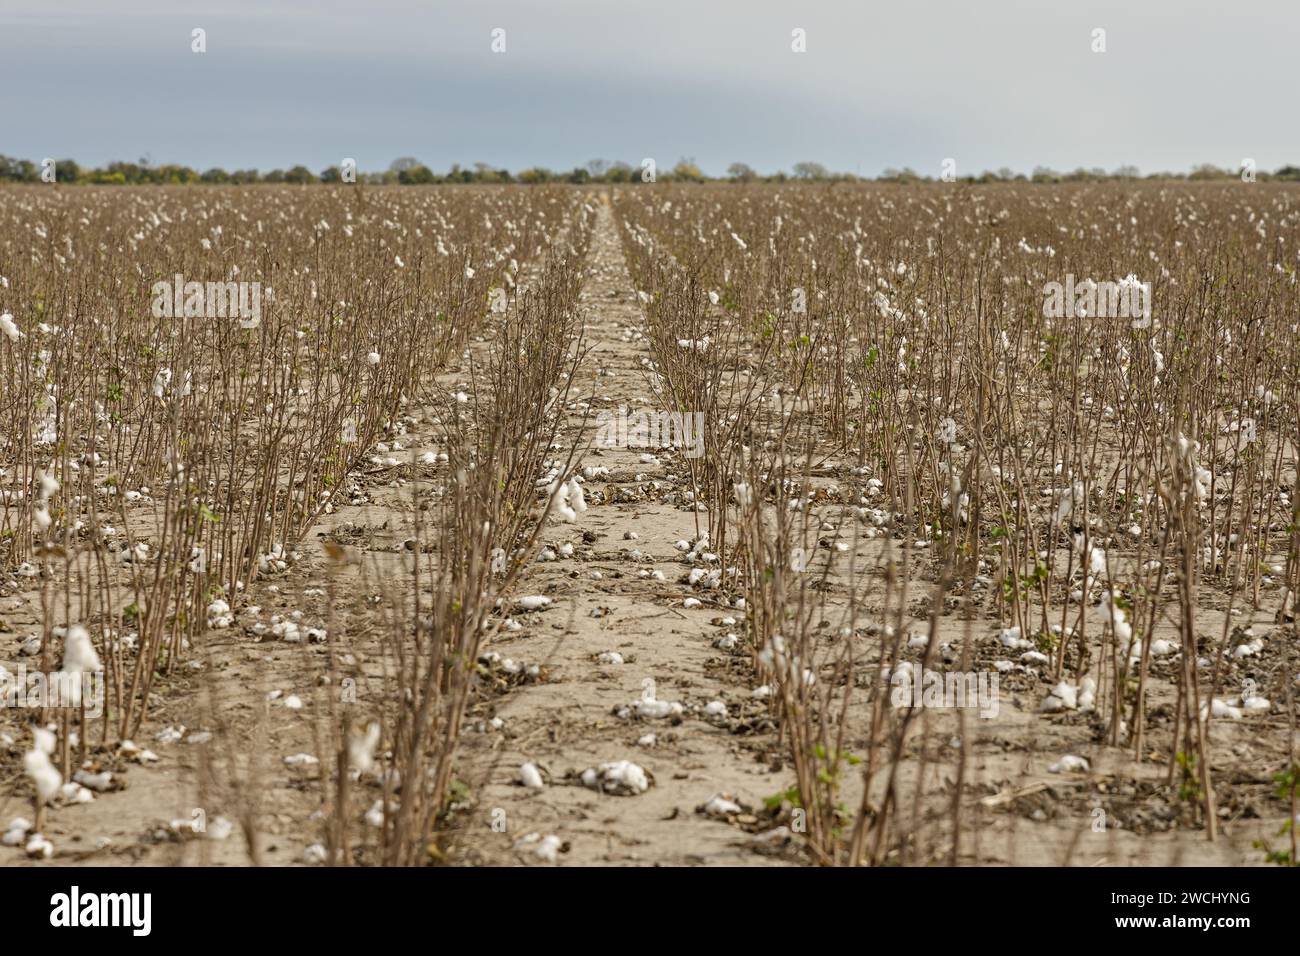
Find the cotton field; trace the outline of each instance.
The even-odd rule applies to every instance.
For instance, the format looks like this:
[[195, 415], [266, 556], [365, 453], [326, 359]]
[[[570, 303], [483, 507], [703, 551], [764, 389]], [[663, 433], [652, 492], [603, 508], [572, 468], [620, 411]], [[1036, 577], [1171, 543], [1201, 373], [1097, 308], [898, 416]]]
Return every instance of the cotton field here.
[[0, 699], [0, 862], [353, 866], [1205, 864], [1296, 862], [1300, 548], [1300, 186], [1135, 180], [1077, 184], [979, 183], [99, 187], [0, 190]]

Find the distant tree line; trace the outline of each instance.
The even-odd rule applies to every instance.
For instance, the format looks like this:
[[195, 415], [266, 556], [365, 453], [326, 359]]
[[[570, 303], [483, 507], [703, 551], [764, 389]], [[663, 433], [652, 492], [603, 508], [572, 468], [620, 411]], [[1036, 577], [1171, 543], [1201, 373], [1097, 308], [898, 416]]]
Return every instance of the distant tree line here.
[[[382, 172], [355, 172], [358, 183], [414, 185], [456, 183], [588, 183], [635, 184], [650, 181], [704, 182], [708, 181], [755, 182], [847, 182], [870, 181], [901, 183], [939, 181], [941, 176], [922, 175], [911, 169], [886, 169], [877, 177], [833, 172], [813, 161], [794, 163], [791, 172], [760, 173], [744, 162], [731, 163], [724, 177], [707, 177], [693, 159], [683, 158], [669, 168], [654, 168], [652, 178], [646, 166], [599, 159], [565, 172], [535, 166], [515, 173], [479, 162], [465, 168], [456, 163], [446, 173], [437, 173], [413, 157], [402, 157]], [[59, 183], [109, 184], [169, 184], [338, 183], [346, 179], [341, 166], [331, 166], [316, 173], [304, 165], [264, 172], [253, 169], [229, 171], [214, 167], [202, 172], [184, 165], [118, 161], [92, 168], [67, 159], [54, 162], [54, 178]], [[953, 181], [968, 183], [1019, 182], [1049, 183], [1157, 179], [1200, 181], [1241, 179], [1242, 172], [1205, 164], [1186, 172], [1157, 172], [1144, 175], [1134, 166], [1122, 166], [1112, 171], [1097, 168], [1060, 172], [1040, 166], [1027, 175], [1004, 168], [975, 175], [952, 176]], [[0, 155], [0, 182], [41, 182], [50, 179], [43, 164]], [[1300, 166], [1286, 165], [1272, 172], [1254, 171], [1256, 180], [1300, 181]]]

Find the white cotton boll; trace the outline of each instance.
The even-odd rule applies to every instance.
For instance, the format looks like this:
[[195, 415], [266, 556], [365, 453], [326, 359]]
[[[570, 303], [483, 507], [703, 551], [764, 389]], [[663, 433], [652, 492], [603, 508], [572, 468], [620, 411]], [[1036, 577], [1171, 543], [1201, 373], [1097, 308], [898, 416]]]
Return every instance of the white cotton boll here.
[[1263, 649], [1263, 639], [1256, 637], [1247, 643], [1237, 646], [1233, 652], [1234, 659], [1241, 659], [1259, 654]]
[[627, 795], [642, 793], [649, 789], [649, 781], [646, 772], [638, 765], [626, 759], [602, 764], [596, 769], [594, 779], [588, 776], [594, 772], [590, 770], [583, 773], [582, 780], [587, 786], [595, 788], [593, 783], [599, 783], [599, 788], [608, 793]]
[[113, 784], [113, 776], [111, 772], [105, 771], [94, 773], [82, 769], [75, 772], [73, 776], [73, 780], [94, 791], [103, 793], [111, 789]]
[[[1239, 708], [1231, 705], [1219, 698], [1214, 698], [1208, 709], [1213, 717], [1220, 717], [1235, 720], [1242, 719], [1243, 711]], [[1200, 715], [1203, 720], [1206, 716], [1207, 706], [1202, 704]]]
[[738, 506], [743, 509], [747, 509], [753, 501], [752, 490], [749, 484], [745, 483], [736, 483], [733, 487], [734, 492]]
[[324, 846], [318, 843], [314, 843], [305, 848], [303, 855], [303, 861], [310, 864], [323, 863], [328, 859], [328, 855]]
[[1053, 688], [1051, 693], [1059, 699], [1060, 699], [1067, 709], [1076, 709], [1078, 705], [1078, 692], [1077, 688], [1062, 681]]
[[40, 727], [33, 727], [34, 749], [35, 751], [49, 755], [53, 753], [57, 742], [54, 732]]
[[367, 356], [367, 362], [372, 366], [377, 366], [381, 360], [381, 354], [375, 351], [370, 351]]
[[1265, 698], [1257, 696], [1251, 696], [1241, 699], [1241, 709], [1245, 714], [1266, 713], [1271, 709], [1271, 702]]
[[723, 817], [743, 813], [742, 809], [738, 804], [721, 794], [715, 794], [701, 808], [706, 815], [714, 817]]
[[955, 443], [957, 435], [957, 425], [954, 419], [945, 416], [938, 424], [935, 437], [942, 445], [950, 445]]
[[41, 834], [35, 834], [30, 838], [25, 847], [25, 852], [28, 857], [36, 859], [49, 859], [53, 853], [53, 846], [51, 842]]
[[370, 721], [362, 733], [353, 732], [349, 738], [348, 749], [350, 766], [361, 774], [366, 774], [372, 772], [374, 765], [374, 754], [380, 738], [380, 724], [376, 721]]
[[152, 389], [152, 394], [157, 398], [161, 399], [172, 377], [172, 371], [168, 368], [161, 368], [157, 373], [153, 382]]
[[620, 665], [624, 663], [624, 659], [620, 653], [612, 651], [607, 651], [599, 654], [598, 659], [598, 663], [605, 665]]
[[999, 632], [999, 641], [1003, 646], [1013, 650], [1030, 649], [1034, 647], [1033, 642], [1023, 638], [1019, 627], [1010, 627]]
[[222, 841], [226, 839], [233, 833], [234, 825], [230, 820], [223, 816], [218, 816], [209, 822], [206, 835], [209, 840]]
[[558, 854], [563, 844], [560, 838], [553, 833], [542, 838], [540, 842], [533, 851], [536, 856], [545, 862], [554, 863], [558, 861]]
[[654, 699], [640, 699], [632, 704], [638, 716], [644, 719], [660, 719], [683, 714], [683, 708], [679, 702], [671, 702]]
[[10, 313], [6, 312], [0, 315], [0, 333], [2, 333], [12, 342], [17, 342], [22, 335], [15, 323], [13, 317]]
[[10, 822], [2, 837], [0, 837], [0, 845], [9, 846], [18, 846], [24, 844], [32, 827], [32, 823], [24, 817], [15, 817]]
[[1152, 657], [1164, 657], [1176, 653], [1179, 649], [1179, 645], [1175, 642], [1171, 640], [1160, 638], [1150, 642], [1150, 653]]
[[688, 609], [697, 608], [702, 606], [702, 602], [698, 599], [691, 597], [684, 600], [682, 606]]
[[61, 787], [60, 794], [62, 802], [66, 805], [83, 804], [93, 802], [94, 798], [93, 792], [76, 783], [68, 783]]
[[24, 755], [24, 769], [34, 786], [40, 803], [47, 803], [59, 792], [62, 782], [61, 775], [51, 762], [48, 756], [53, 752], [55, 744], [54, 734], [42, 728], [34, 728], [34, 748]]
[[585, 513], [587, 509], [584, 492], [581, 485], [575, 477], [568, 482], [566, 495], [569, 506], [577, 513]]
[[88, 631], [82, 625], [73, 625], [69, 630], [65, 640], [63, 671], [70, 673], [97, 673], [103, 668]]
[[45, 531], [49, 529], [52, 523], [52, 519], [47, 508], [42, 505], [35, 508], [33, 512], [33, 521], [38, 531]]
[[718, 700], [712, 700], [704, 707], [704, 714], [707, 716], [727, 716], [727, 708], [725, 702]]
[[1090, 712], [1094, 707], [1095, 702], [1096, 684], [1095, 679], [1090, 676], [1086, 676], [1080, 681], [1077, 702], [1077, 707], [1082, 712]]
[[553, 603], [552, 599], [548, 597], [539, 595], [520, 597], [515, 603], [518, 610], [525, 612], [535, 611], [547, 607]]
[[545, 788], [545, 784], [540, 771], [534, 763], [529, 762], [521, 765], [518, 775], [520, 783], [526, 788], [530, 789], [541, 790]]
[[1058, 761], [1049, 766], [1048, 772], [1052, 773], [1075, 772], [1084, 772], [1088, 771], [1090, 766], [1088, 761], [1084, 758], [1074, 755], [1065, 755]]

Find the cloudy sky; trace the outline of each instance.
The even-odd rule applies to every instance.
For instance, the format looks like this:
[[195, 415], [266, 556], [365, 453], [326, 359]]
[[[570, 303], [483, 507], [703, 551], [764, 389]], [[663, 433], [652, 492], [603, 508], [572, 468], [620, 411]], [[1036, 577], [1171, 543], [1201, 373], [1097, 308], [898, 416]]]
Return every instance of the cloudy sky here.
[[[769, 172], [805, 159], [866, 176], [903, 165], [936, 175], [945, 156], [955, 158], [959, 174], [1003, 167], [1187, 169], [1204, 161], [1232, 167], [1251, 156], [1262, 170], [1300, 161], [1300, 125], [1295, 118], [1295, 47], [1300, 25], [1297, 0], [1261, 0], [1248, 6], [1207, 0], [1067, 2], [1060, 0], [712, 0], [461, 0], [60, 0], [56, 3], [0, 0], [0, 153], [32, 159], [69, 157], [90, 165], [120, 159], [264, 170], [303, 163], [317, 170], [353, 156], [362, 170], [382, 170], [397, 156], [415, 156], [436, 170], [480, 161], [516, 170], [535, 164], [564, 170], [597, 157], [668, 165], [689, 156], [715, 175], [737, 160]], [[206, 30], [207, 53], [191, 53], [192, 29]], [[505, 29], [506, 52], [491, 52], [491, 30]], [[1105, 28], [1106, 53], [1092, 53], [1092, 30]], [[806, 30], [806, 53], [791, 52], [793, 29]]]

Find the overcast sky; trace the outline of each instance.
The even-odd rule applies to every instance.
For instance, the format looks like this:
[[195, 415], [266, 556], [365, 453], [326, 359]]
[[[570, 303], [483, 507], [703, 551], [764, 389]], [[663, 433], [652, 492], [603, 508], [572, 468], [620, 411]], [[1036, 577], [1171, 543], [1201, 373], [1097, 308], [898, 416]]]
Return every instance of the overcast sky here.
[[[402, 0], [0, 0], [0, 153], [25, 158], [70, 158], [93, 165], [119, 159], [267, 170], [302, 163], [316, 170], [353, 156], [363, 171], [384, 169], [396, 156], [414, 156], [436, 170], [481, 161], [515, 170], [536, 164], [566, 170], [596, 157], [670, 164], [689, 156], [715, 175], [737, 160], [769, 172], [805, 159], [864, 176], [904, 165], [936, 176], [945, 157], [956, 159], [958, 175], [1006, 166], [1014, 169], [1137, 166], [1144, 171], [1185, 170], [1204, 161], [1232, 168], [1250, 156], [1262, 170], [1300, 161], [1300, 131], [1295, 102], [1300, 6], [1297, 0], [1064, 2], [1057, 0], [662, 0], [463, 0], [459, 3]], [[191, 30], [206, 30], [207, 53], [191, 53]], [[806, 30], [807, 53], [791, 52], [793, 29]], [[491, 52], [491, 30], [505, 29], [506, 53]], [[1092, 53], [1092, 30], [1105, 28], [1106, 53]]]

